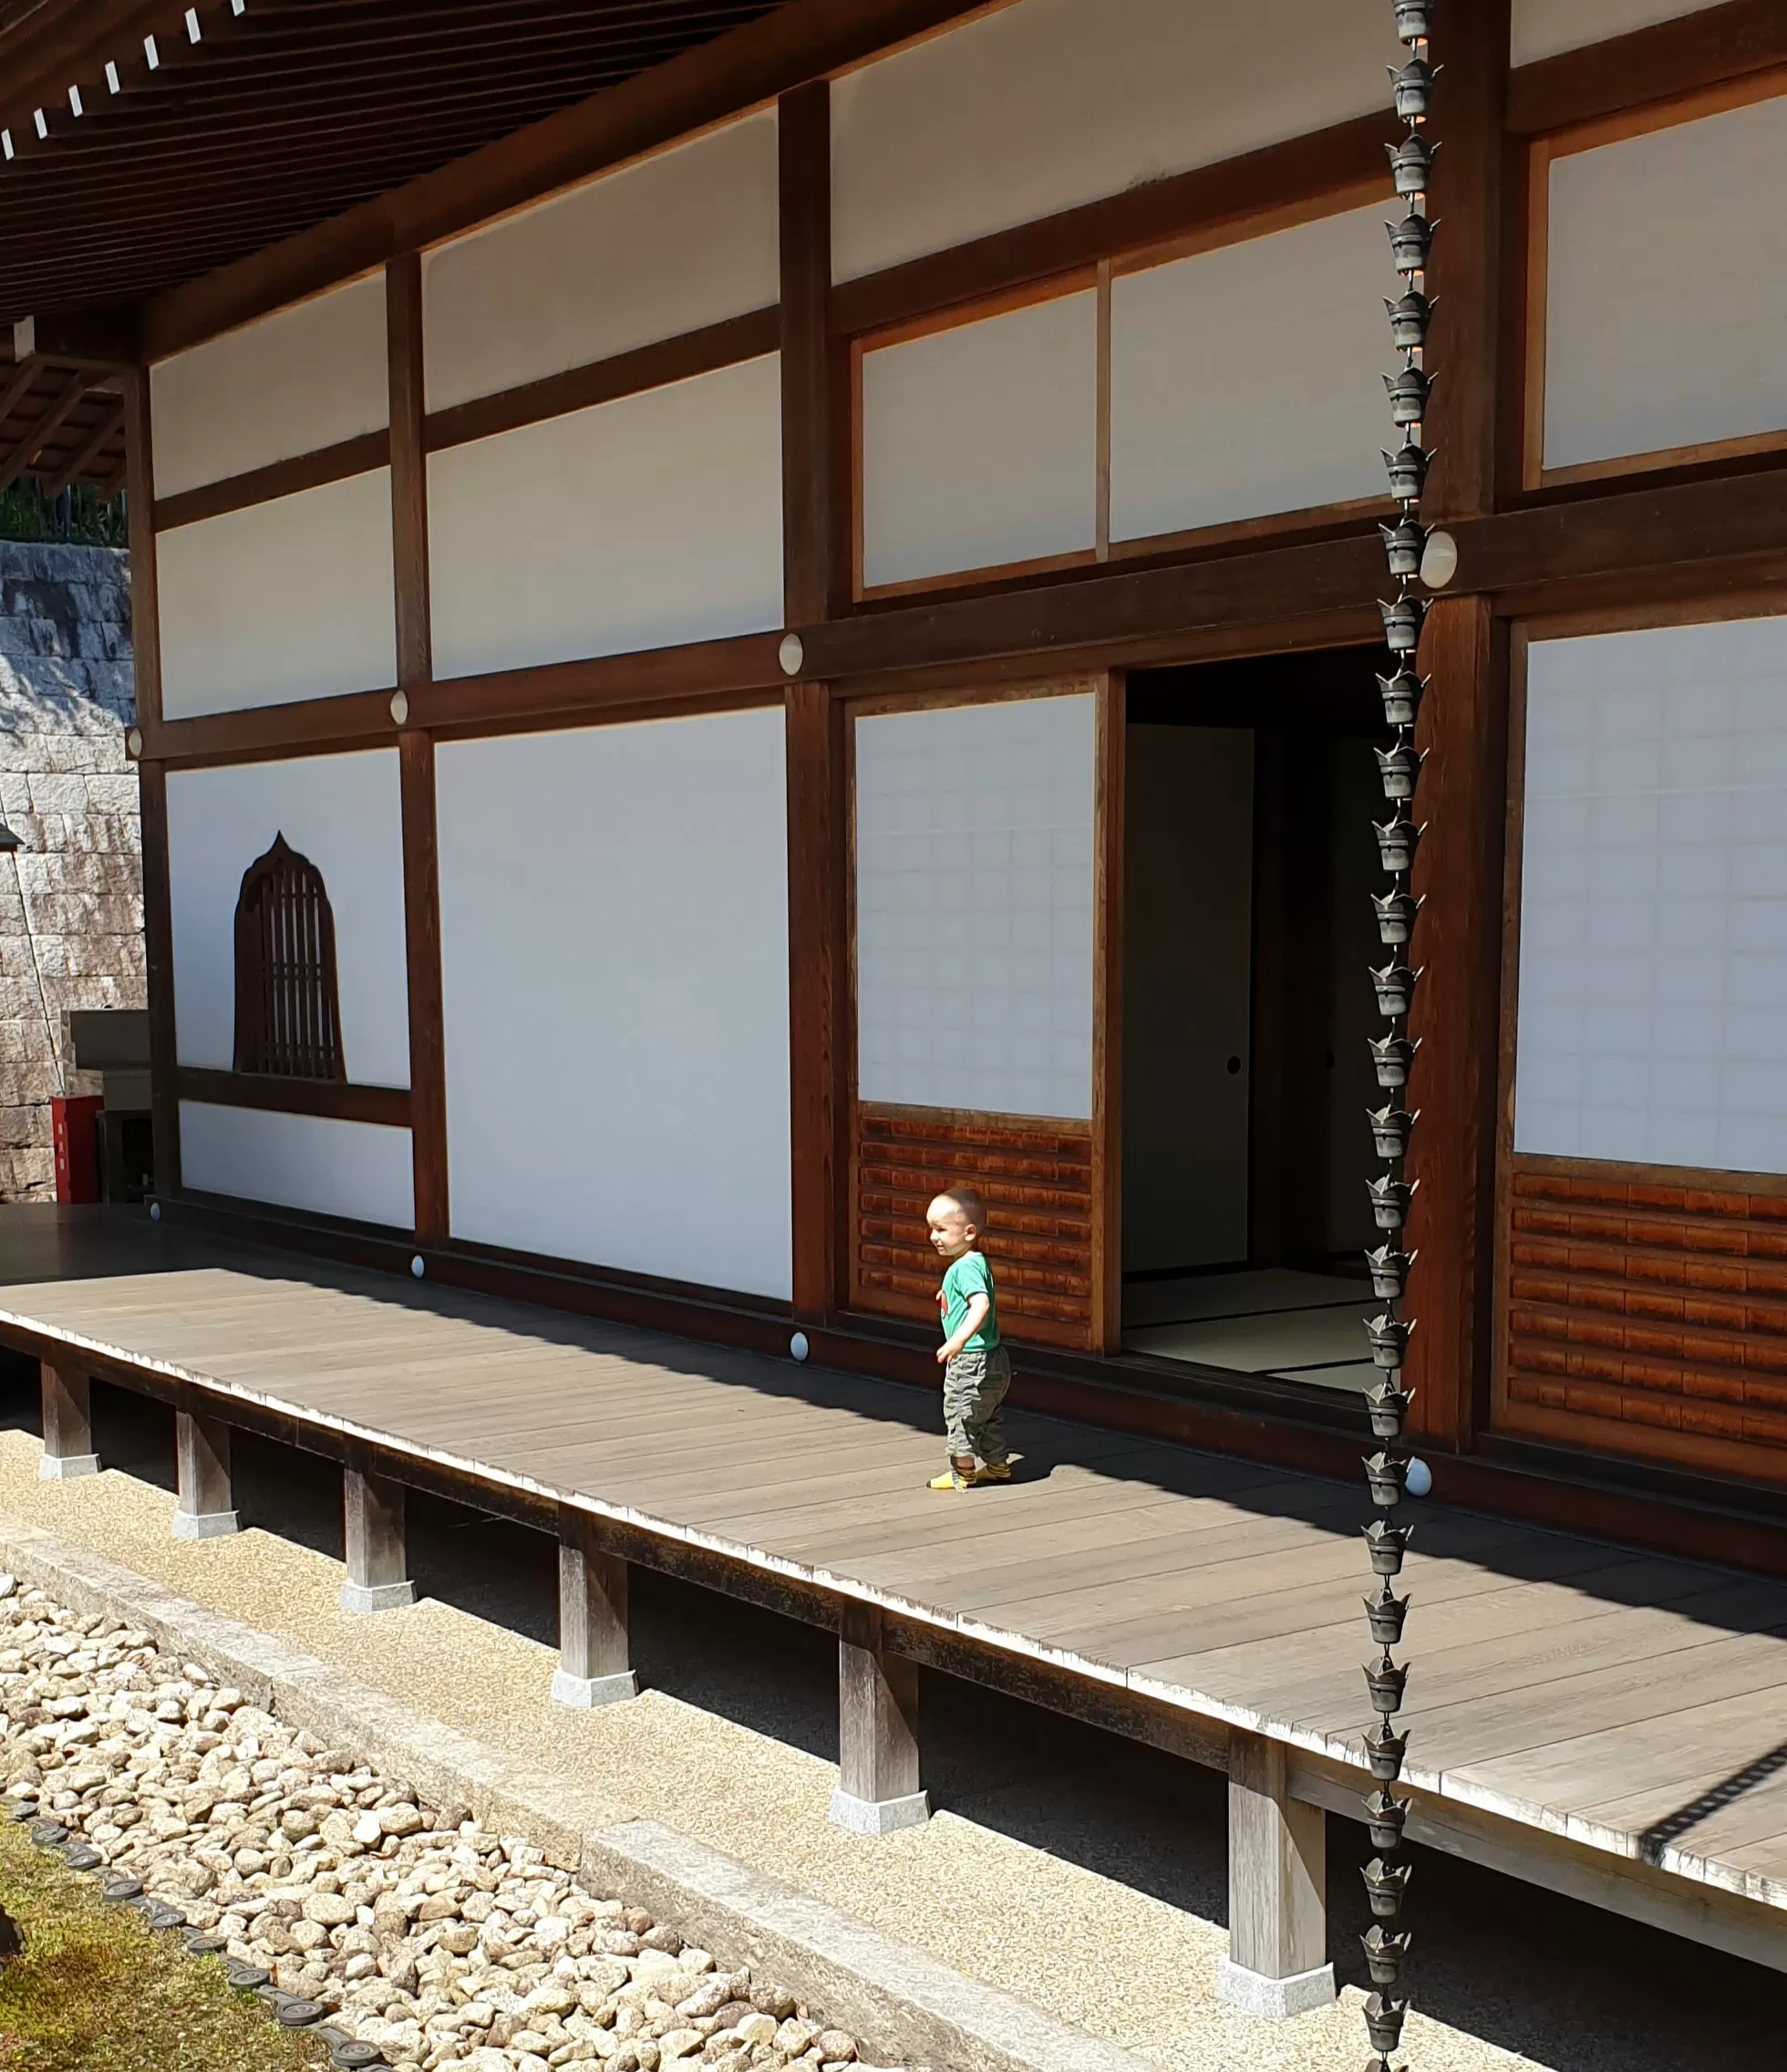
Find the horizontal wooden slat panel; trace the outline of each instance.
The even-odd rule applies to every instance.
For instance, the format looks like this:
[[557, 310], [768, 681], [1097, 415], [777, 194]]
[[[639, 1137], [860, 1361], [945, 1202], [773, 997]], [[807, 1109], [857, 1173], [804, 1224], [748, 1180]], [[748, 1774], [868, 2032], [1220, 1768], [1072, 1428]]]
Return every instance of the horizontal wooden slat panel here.
[[1773, 1176], [1700, 1176], [1669, 1170], [1516, 1156], [1509, 1172], [1504, 1227], [1504, 1416], [1511, 1428], [1787, 1481], [1787, 1182]]
[[1013, 1339], [1081, 1348], [1091, 1344], [1092, 1162], [1090, 1131], [1084, 1123], [858, 1104], [852, 1151], [850, 1299], [857, 1308], [934, 1321], [940, 1268], [925, 1235], [925, 1207], [937, 1192], [953, 1182], [976, 1185], [988, 1205], [987, 1254], [995, 1270], [1001, 1329]]

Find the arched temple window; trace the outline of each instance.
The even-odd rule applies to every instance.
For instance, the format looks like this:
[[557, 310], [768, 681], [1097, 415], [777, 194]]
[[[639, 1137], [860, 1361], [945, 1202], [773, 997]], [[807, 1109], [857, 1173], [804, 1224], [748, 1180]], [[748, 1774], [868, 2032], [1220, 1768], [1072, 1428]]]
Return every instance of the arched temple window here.
[[234, 923], [235, 987], [234, 1070], [320, 1080], [345, 1080], [332, 911], [321, 873], [313, 863], [292, 849], [280, 833], [269, 849], [251, 865], [242, 879]]

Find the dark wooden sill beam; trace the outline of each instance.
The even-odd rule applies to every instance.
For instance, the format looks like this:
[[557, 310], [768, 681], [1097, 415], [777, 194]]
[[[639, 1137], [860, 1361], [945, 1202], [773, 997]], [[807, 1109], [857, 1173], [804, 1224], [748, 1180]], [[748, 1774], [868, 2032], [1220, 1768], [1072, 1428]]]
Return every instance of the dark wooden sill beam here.
[[409, 1126], [412, 1111], [409, 1090], [181, 1066], [175, 1074], [176, 1096], [182, 1101], [405, 1127]]

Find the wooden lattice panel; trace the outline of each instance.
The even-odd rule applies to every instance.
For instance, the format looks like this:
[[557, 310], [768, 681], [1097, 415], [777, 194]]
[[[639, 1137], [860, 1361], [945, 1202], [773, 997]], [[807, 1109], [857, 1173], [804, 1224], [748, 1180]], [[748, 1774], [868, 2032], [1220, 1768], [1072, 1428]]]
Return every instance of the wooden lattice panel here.
[[1759, 1476], [1787, 1479], [1787, 1185], [1770, 1176], [1691, 1175], [1671, 1170], [1514, 1157], [1509, 1177], [1503, 1261], [1506, 1309], [1498, 1406], [1505, 1427]]
[[1090, 1128], [1072, 1122], [863, 1104], [858, 1106], [852, 1160], [851, 1299], [854, 1307], [933, 1321], [941, 1267], [926, 1238], [925, 1209], [935, 1195], [954, 1181], [976, 1186], [988, 1204], [987, 1255], [994, 1269], [1002, 1331], [1013, 1339], [1080, 1348], [1093, 1345], [1093, 1155]]

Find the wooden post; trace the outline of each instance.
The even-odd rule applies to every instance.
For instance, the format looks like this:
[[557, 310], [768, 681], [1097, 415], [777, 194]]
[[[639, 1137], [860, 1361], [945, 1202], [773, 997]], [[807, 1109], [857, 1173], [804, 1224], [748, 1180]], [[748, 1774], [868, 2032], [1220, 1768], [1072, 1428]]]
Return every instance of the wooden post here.
[[600, 1523], [590, 1514], [566, 1507], [560, 1509], [559, 1535], [560, 1664], [552, 1680], [552, 1697], [558, 1703], [579, 1708], [593, 1708], [636, 1697], [637, 1680], [631, 1667], [628, 1619], [628, 1563], [600, 1547]]
[[414, 1584], [408, 1577], [405, 1536], [405, 1492], [402, 1486], [348, 1466], [343, 1470], [346, 1577], [339, 1595], [342, 1610], [367, 1613], [404, 1607], [415, 1602]]
[[44, 1361], [41, 1364], [43, 1445], [38, 1472], [44, 1479], [72, 1479], [98, 1474], [99, 1464], [92, 1442], [89, 1379], [85, 1371]]
[[1217, 1996], [1252, 2014], [1278, 2019], [1327, 2005], [1337, 1997], [1333, 1968], [1327, 1959], [1325, 1812], [1288, 1796], [1286, 1744], [1235, 1728], [1230, 1735], [1229, 1792], [1229, 1953], [1218, 1963]]
[[230, 1428], [212, 1415], [181, 1409], [176, 1412], [177, 1504], [172, 1521], [173, 1538], [194, 1540], [232, 1535], [239, 1530], [239, 1518], [232, 1505]]
[[840, 1780], [831, 1804], [831, 1819], [860, 1834], [880, 1835], [924, 1823], [929, 1817], [928, 1798], [920, 1783], [917, 1730], [917, 1664], [887, 1650], [882, 1612], [875, 1607], [852, 1603], [844, 1606], [840, 1632]]

